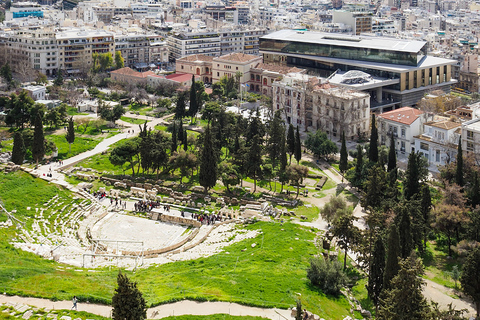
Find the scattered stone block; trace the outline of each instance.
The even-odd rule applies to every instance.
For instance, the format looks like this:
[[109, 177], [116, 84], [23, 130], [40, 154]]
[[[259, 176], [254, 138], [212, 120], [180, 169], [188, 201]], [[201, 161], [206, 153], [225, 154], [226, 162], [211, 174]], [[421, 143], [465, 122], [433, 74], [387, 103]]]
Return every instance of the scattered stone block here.
[[32, 310], [28, 310], [22, 315], [22, 319], [26, 319], [26, 320], [30, 318], [33, 314], [33, 311]]

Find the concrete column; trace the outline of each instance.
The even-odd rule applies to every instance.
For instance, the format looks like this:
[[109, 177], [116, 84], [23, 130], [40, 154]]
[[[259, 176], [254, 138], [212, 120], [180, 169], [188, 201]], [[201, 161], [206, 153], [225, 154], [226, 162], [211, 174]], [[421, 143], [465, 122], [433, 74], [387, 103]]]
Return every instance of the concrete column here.
[[377, 88], [376, 93], [376, 101], [378, 102], [382, 102], [382, 91], [383, 93], [382, 87], [378, 87], [380, 88]]

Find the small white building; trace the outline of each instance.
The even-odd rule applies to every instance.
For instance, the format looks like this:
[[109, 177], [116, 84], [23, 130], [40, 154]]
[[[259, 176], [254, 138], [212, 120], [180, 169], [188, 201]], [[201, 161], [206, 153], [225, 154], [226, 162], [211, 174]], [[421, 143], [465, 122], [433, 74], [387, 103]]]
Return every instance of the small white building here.
[[475, 119], [462, 123], [462, 128], [461, 132], [462, 138], [462, 149], [468, 153], [474, 153], [476, 158], [480, 160], [480, 118], [473, 117]]
[[395, 137], [396, 141], [395, 149], [400, 152], [409, 154], [411, 151], [415, 151], [415, 142], [414, 137], [423, 134], [423, 125], [426, 119], [424, 112], [415, 108], [407, 107], [404, 107], [397, 109], [380, 114], [377, 119], [377, 126], [379, 134], [380, 144], [390, 146], [390, 136], [393, 135]]
[[449, 163], [455, 159], [457, 151], [458, 143], [461, 133], [461, 123], [455, 122], [448, 120], [442, 120], [440, 121], [424, 123], [424, 133], [415, 137], [415, 150], [419, 151], [424, 157], [428, 159], [429, 164], [442, 165]]
[[37, 101], [38, 100], [45, 100], [46, 96], [46, 87], [44, 86], [28, 86], [23, 88], [33, 100]]

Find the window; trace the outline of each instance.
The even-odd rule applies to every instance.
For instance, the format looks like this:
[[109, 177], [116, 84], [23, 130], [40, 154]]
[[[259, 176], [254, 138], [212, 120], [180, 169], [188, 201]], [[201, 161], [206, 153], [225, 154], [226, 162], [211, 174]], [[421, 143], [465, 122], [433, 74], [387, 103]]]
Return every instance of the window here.
[[471, 151], [472, 152], [474, 151], [474, 147], [473, 142], [469, 141], [467, 141], [467, 151]]
[[435, 160], [436, 162], [440, 162], [440, 150], [436, 150], [435, 156]]
[[406, 129], [405, 128], [401, 128], [401, 136], [404, 138], [406, 135]]
[[474, 131], [467, 131], [467, 140], [473, 140], [474, 133], [472, 132]]
[[424, 150], [428, 151], [429, 149], [429, 145], [427, 143], [423, 142], [422, 142], [420, 144], [420, 149], [423, 150]]

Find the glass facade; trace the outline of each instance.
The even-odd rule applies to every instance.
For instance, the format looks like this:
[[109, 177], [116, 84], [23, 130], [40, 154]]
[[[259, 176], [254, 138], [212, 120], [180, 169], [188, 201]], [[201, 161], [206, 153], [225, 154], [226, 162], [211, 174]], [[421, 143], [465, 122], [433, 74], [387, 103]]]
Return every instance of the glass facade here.
[[43, 18], [43, 12], [41, 11], [27, 11], [23, 12], [13, 12], [12, 17], [15, 18], [21, 18], [30, 16], [41, 17]]
[[337, 45], [299, 42], [283, 40], [265, 39], [260, 39], [260, 50], [282, 53], [299, 54], [334, 58], [354, 60], [374, 62], [400, 65], [417, 66], [418, 62], [426, 55], [427, 45], [425, 45], [418, 53], [402, 52], [391, 50], [386, 50]]

